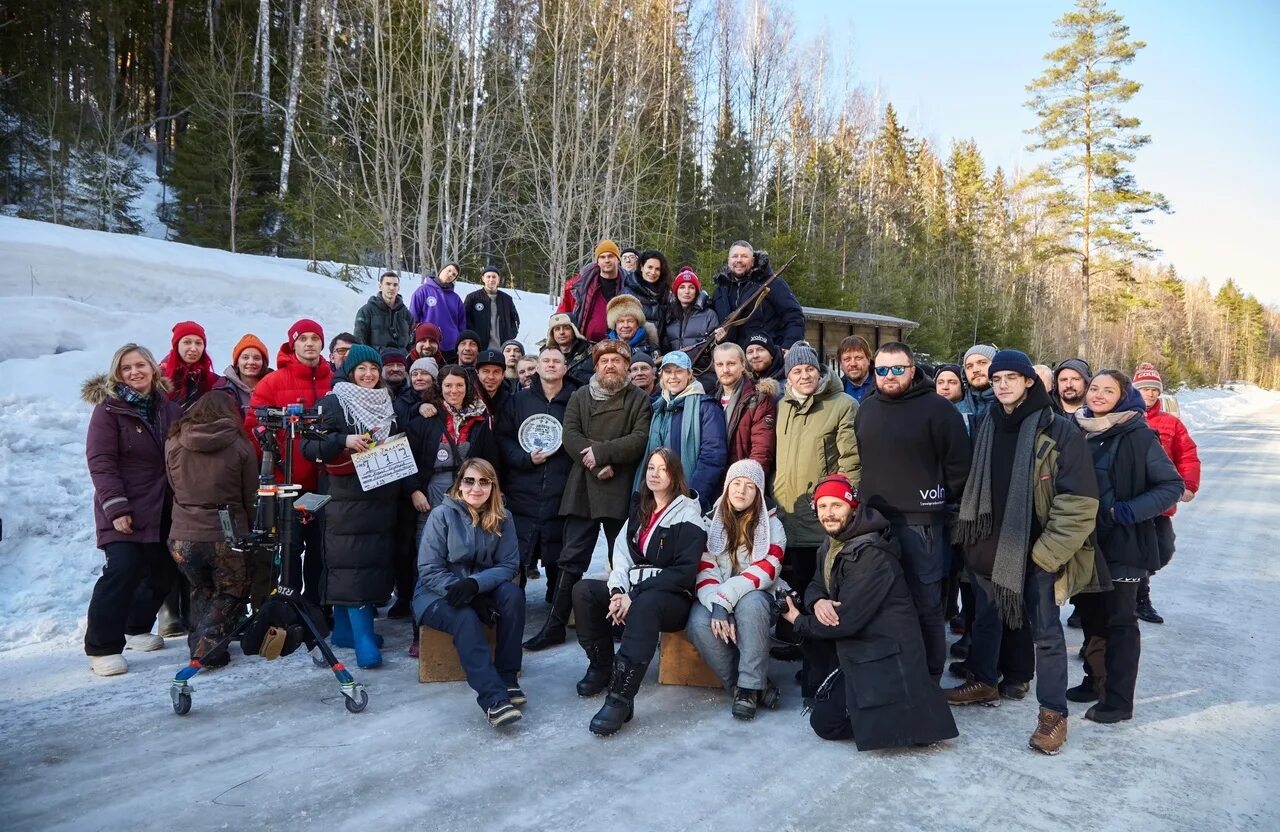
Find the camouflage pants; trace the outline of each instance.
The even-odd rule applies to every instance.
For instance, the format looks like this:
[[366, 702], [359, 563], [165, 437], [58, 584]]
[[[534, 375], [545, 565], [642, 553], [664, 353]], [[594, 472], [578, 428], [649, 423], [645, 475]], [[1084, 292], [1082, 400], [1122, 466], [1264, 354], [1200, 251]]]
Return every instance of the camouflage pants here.
[[[247, 555], [233, 551], [226, 542], [200, 542], [169, 540], [169, 547], [174, 561], [191, 586], [191, 630], [189, 636], [189, 646], [192, 658], [205, 658], [209, 650], [232, 630], [244, 608], [249, 592], [249, 581]], [[214, 657], [215, 662], [222, 657]]]

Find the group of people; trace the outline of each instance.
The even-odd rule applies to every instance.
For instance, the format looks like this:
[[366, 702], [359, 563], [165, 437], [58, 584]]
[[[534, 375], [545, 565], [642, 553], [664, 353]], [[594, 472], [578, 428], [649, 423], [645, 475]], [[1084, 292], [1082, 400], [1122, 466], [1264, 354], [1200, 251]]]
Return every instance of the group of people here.
[[[796, 677], [815, 733], [866, 749], [929, 744], [958, 735], [949, 707], [1024, 698], [1034, 677], [1040, 710], [1029, 746], [1055, 755], [1066, 741], [1068, 701], [1094, 703], [1084, 717], [1105, 724], [1132, 718], [1140, 649], [1137, 616], [1155, 621], [1148, 579], [1173, 556], [1172, 509], [1199, 489], [1199, 463], [1184, 425], [1161, 407], [1161, 377], [1149, 364], [1130, 376], [1073, 358], [1039, 369], [1020, 351], [976, 344], [957, 364], [921, 365], [909, 345], [845, 338], [830, 368], [803, 338], [803, 313], [786, 283], [748, 242], [732, 245], [709, 298], [690, 268], [671, 273], [660, 252], [620, 250], [605, 239], [589, 265], [571, 279], [535, 353], [518, 341], [519, 317], [495, 267], [485, 269], [482, 288], [459, 301], [453, 287], [461, 269], [450, 263], [403, 302], [397, 273], [387, 272], [353, 327], [325, 344], [322, 326], [305, 318], [292, 325], [271, 369], [263, 341], [246, 334], [221, 377], [215, 374], [199, 324], [180, 322], [162, 363], [136, 343], [117, 350], [107, 374], [85, 384], [85, 398], [95, 404], [87, 445], [103, 570], [91, 602], [85, 645], [95, 673], [125, 673], [124, 651], [164, 646], [150, 630], [177, 577], [184, 578], [191, 657], [207, 668], [227, 663], [227, 651], [210, 652], [272, 588], [273, 566], [235, 552], [224, 537], [216, 509], [227, 506], [242, 529], [251, 519], [260, 457], [258, 407], [319, 406], [321, 431], [288, 445], [294, 483], [331, 497], [315, 523], [296, 522], [288, 571], [297, 589], [332, 615], [331, 644], [353, 650], [360, 668], [382, 664], [377, 612], [412, 622], [415, 656], [420, 625], [449, 634], [485, 717], [496, 727], [522, 718], [522, 655], [565, 643], [571, 618], [586, 661], [578, 695], [606, 697], [588, 727], [598, 735], [614, 734], [634, 716], [636, 695], [664, 632], [684, 632], [729, 693], [732, 716], [747, 720], [780, 702], [769, 660], [800, 661]], [[352, 459], [403, 433], [417, 473], [365, 490]], [[1084, 681], [1071, 688], [1060, 607], [1073, 599], [1086, 639]], [[526, 583], [542, 576], [546, 572], [546, 618], [526, 640]], [[531, 446], [523, 427], [556, 424], [560, 442]], [[606, 577], [587, 576], [603, 531]], [[942, 687], [949, 652], [959, 685]], [[961, 639], [947, 647], [947, 624]]]

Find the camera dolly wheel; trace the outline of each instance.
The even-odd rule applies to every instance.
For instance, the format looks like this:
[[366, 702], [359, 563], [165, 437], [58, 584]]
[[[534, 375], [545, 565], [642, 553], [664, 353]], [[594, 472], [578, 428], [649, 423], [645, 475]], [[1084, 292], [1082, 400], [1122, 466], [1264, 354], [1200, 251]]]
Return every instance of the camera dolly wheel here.
[[344, 685], [342, 691], [344, 698], [344, 704], [347, 710], [352, 713], [359, 713], [364, 711], [368, 704], [368, 695], [366, 690], [363, 685], [357, 683], [349, 686]]
[[185, 683], [176, 683], [171, 686], [170, 691], [173, 709], [175, 713], [180, 716], [184, 716], [190, 712], [192, 703], [191, 691], [194, 689], [189, 685]]

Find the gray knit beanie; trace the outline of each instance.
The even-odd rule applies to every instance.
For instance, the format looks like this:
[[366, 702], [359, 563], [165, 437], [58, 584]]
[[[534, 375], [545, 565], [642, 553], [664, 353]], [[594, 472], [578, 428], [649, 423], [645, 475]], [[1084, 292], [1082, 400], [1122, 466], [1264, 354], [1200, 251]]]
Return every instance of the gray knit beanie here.
[[414, 361], [410, 369], [411, 372], [418, 371], [426, 371], [433, 377], [438, 376], [439, 368], [435, 359], [431, 357], [423, 357]]
[[987, 344], [978, 344], [971, 347], [963, 356], [962, 363], [968, 360], [968, 358], [974, 355], [980, 355], [985, 357], [989, 360], [994, 360], [997, 350], [995, 346]]
[[801, 365], [810, 365], [822, 369], [818, 355], [812, 346], [807, 341], [797, 341], [792, 345], [787, 354], [784, 365], [785, 373], [789, 375], [790, 371], [794, 368]]

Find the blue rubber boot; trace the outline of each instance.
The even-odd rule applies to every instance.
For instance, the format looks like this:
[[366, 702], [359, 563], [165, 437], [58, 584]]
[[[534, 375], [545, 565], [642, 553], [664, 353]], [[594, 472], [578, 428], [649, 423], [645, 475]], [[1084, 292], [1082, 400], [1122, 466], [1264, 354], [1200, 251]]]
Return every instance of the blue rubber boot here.
[[334, 620], [330, 635], [330, 646], [350, 649], [354, 646], [351, 625], [348, 615], [348, 606], [334, 605], [332, 609]]
[[365, 606], [347, 608], [356, 652], [357, 664], [360, 668], [368, 669], [381, 666], [383, 660], [380, 650], [380, 640], [374, 631], [374, 605], [363, 605]]

